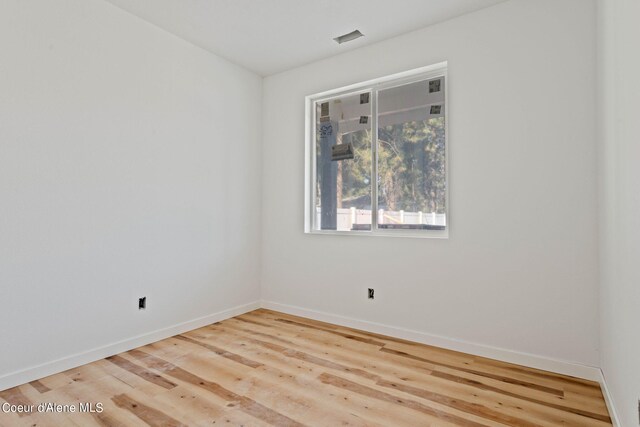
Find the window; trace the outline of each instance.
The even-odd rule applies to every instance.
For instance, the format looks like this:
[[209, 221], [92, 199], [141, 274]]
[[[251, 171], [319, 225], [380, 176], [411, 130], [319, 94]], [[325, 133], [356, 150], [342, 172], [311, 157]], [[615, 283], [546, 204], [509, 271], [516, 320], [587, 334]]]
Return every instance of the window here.
[[448, 232], [447, 136], [446, 131], [446, 63], [307, 97], [306, 185], [305, 232], [312, 233], [375, 235], [404, 235], [428, 237], [446, 237]]

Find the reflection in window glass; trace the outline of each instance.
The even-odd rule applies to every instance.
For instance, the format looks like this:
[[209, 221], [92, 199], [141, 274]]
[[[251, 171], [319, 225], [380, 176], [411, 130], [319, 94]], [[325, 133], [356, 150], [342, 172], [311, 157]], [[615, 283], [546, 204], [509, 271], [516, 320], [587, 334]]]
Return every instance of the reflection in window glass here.
[[365, 92], [316, 103], [316, 142], [315, 219], [314, 223], [317, 230], [357, 231], [371, 229], [371, 195], [372, 141], [370, 92]]
[[409, 84], [379, 91], [378, 96], [378, 213], [378, 227], [384, 229], [442, 229], [446, 224], [445, 118], [442, 79]]

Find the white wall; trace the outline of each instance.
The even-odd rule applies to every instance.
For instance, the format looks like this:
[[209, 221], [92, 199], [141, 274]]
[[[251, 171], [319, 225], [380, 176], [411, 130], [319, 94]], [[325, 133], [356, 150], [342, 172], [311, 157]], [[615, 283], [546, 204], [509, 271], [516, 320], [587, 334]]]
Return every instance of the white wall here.
[[[0, 390], [22, 377], [7, 374], [259, 300], [261, 131], [261, 78], [187, 43], [101, 0], [3, 0], [0, 4], [0, 343]], [[136, 299], [146, 294], [148, 310], [139, 313]]]
[[622, 426], [638, 425], [638, 402], [640, 398], [640, 281], [640, 174], [640, 121], [638, 116], [640, 100], [640, 57], [638, 50], [640, 35], [638, 24], [640, 17], [640, 3], [636, 0], [601, 0], [599, 4], [601, 93], [599, 121], [602, 125], [600, 135], [600, 188], [601, 292], [601, 365]]
[[[463, 17], [266, 78], [263, 84], [263, 226], [262, 291], [264, 300], [555, 359], [596, 366], [598, 362], [596, 138], [595, 134], [596, 62], [595, 0], [514, 0]], [[304, 96], [446, 60], [449, 66], [451, 228], [449, 240], [303, 235]], [[376, 288], [376, 301], [366, 300], [366, 287]]]

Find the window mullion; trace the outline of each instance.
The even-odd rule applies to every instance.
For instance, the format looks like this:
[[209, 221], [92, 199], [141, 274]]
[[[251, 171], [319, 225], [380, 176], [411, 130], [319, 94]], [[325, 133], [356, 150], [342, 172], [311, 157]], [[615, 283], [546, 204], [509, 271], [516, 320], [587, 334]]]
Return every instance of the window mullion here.
[[378, 107], [378, 91], [376, 88], [372, 88], [371, 99], [372, 97], [371, 112], [372, 116], [371, 125], [371, 144], [372, 156], [371, 179], [371, 223], [372, 231], [377, 231], [378, 227], [378, 220], [377, 216], [378, 210]]

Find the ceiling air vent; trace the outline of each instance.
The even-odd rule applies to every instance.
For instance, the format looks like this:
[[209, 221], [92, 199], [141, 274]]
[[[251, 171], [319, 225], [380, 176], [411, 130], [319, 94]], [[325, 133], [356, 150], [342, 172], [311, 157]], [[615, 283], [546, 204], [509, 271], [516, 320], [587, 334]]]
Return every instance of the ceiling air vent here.
[[340, 36], [333, 39], [339, 44], [340, 44], [351, 41], [364, 36], [359, 30], [355, 30], [351, 32]]

